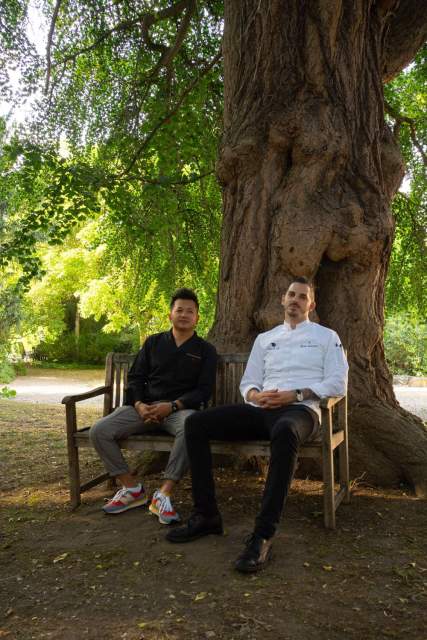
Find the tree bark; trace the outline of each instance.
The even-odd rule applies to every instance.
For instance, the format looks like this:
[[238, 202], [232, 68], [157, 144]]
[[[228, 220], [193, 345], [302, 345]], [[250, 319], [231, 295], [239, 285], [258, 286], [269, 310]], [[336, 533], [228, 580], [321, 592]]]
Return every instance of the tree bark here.
[[216, 319], [211, 336], [220, 351], [247, 351], [256, 335], [283, 321], [280, 299], [293, 277], [303, 275], [314, 279], [317, 289], [317, 315], [314, 319], [337, 331], [348, 351], [350, 364], [349, 390], [351, 442], [351, 465], [353, 477], [365, 472], [369, 480], [386, 486], [403, 481], [411, 483], [421, 496], [427, 487], [427, 434], [420, 420], [400, 408], [393, 393], [392, 379], [385, 362], [382, 338], [385, 280], [393, 238], [394, 224], [389, 205], [403, 177], [403, 165], [398, 147], [384, 121], [382, 81], [385, 37], [389, 24], [389, 2], [326, 0], [311, 1], [297, 0], [239, 0], [226, 0], [223, 50], [225, 102], [223, 138], [216, 172], [223, 187], [224, 216], [221, 252], [221, 266]]

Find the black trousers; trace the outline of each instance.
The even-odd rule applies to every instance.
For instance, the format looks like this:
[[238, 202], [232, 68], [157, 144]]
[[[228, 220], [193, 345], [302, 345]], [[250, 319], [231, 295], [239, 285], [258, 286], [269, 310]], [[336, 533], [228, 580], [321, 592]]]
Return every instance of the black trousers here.
[[277, 409], [264, 409], [247, 404], [243, 405], [228, 405], [197, 412], [188, 417], [185, 424], [185, 435], [192, 476], [192, 492], [195, 512], [208, 516], [218, 515], [212, 467], [212, 461], [209, 441], [215, 439], [228, 441], [258, 439], [270, 440], [271, 453], [269, 467], [260, 510], [255, 523], [255, 532], [267, 539], [273, 536], [277, 528], [296, 466], [299, 446], [317, 435], [319, 428], [319, 422], [316, 414], [306, 407], [299, 405], [290, 405]]

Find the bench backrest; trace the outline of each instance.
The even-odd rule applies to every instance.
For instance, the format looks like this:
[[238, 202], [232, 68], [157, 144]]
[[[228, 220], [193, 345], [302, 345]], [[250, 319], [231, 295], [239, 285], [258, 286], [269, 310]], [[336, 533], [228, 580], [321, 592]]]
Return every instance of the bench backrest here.
[[[242, 398], [239, 391], [239, 386], [246, 364], [249, 355], [245, 353], [243, 354], [220, 354], [218, 358], [216, 382], [212, 398], [212, 405], [215, 406], [227, 404], [233, 404], [242, 402]], [[127, 385], [128, 372], [137, 354], [109, 353], [106, 358], [105, 385], [111, 387], [111, 392], [105, 394], [104, 405], [104, 415], [108, 415], [116, 408], [122, 405], [124, 398], [124, 390]]]

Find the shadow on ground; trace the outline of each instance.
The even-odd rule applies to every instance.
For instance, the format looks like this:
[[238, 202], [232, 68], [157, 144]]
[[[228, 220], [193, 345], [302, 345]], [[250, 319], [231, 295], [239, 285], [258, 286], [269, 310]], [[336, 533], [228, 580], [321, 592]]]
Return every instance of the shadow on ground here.
[[[359, 484], [354, 488], [351, 505], [339, 507], [336, 532], [323, 529], [319, 482], [301, 479], [294, 483], [286, 515], [274, 545], [274, 560], [260, 575], [245, 577], [233, 572], [232, 563], [253, 523], [263, 484], [257, 475], [217, 469], [218, 496], [225, 523], [226, 535], [206, 538], [187, 545], [171, 545], [164, 539], [166, 530], [144, 507], [118, 516], [104, 516], [100, 509], [108, 491], [104, 486], [85, 494], [84, 503], [75, 513], [67, 505], [66, 465], [61, 408], [40, 406], [28, 416], [28, 406], [6, 402], [0, 420], [1, 460], [6, 480], [0, 500], [2, 508], [0, 638], [23, 640], [47, 638], [62, 640], [100, 639], [111, 640], [261, 639], [306, 640], [401, 638], [416, 640], [426, 637], [423, 616], [427, 602], [427, 577], [425, 534], [427, 527], [426, 504], [401, 491], [382, 491]], [[184, 479], [174, 503], [185, 518], [190, 508], [189, 480]], [[87, 476], [97, 469], [96, 458], [85, 452], [83, 467]], [[152, 490], [160, 483], [158, 475], [146, 478], [147, 489]], [[90, 421], [94, 416], [87, 408], [82, 420]]]

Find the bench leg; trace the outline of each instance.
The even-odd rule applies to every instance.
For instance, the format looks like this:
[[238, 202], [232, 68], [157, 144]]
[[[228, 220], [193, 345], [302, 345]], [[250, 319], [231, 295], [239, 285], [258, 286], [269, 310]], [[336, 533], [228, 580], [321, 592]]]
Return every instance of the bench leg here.
[[335, 498], [334, 475], [334, 462], [332, 446], [332, 413], [330, 409], [329, 411], [322, 412], [322, 423], [324, 431], [322, 464], [323, 466], [323, 494], [324, 524], [327, 529], [335, 529]]
[[349, 467], [348, 444], [347, 440], [345, 440], [338, 449], [339, 461], [339, 466], [340, 486], [345, 489], [345, 496], [344, 494], [343, 502], [347, 504], [350, 503], [350, 490]]
[[347, 397], [340, 404], [338, 408], [339, 427], [344, 431], [344, 440], [338, 448], [339, 462], [339, 473], [340, 487], [345, 489], [345, 494], [343, 500], [347, 505], [350, 501], [350, 488], [349, 465], [348, 429], [347, 418]]
[[76, 411], [75, 404], [66, 404], [67, 441], [68, 457], [69, 470], [70, 492], [70, 500], [72, 509], [77, 508], [81, 502], [80, 496], [81, 492], [80, 483], [79, 454], [75, 441], [74, 436], [77, 430]]
[[324, 524], [327, 529], [335, 529], [336, 524], [335, 513], [335, 497], [333, 452], [331, 449], [326, 456], [324, 453], [323, 460], [323, 472], [324, 492], [323, 496]]
[[79, 448], [75, 447], [74, 456], [69, 458], [69, 469], [70, 491], [70, 501], [72, 509], [76, 509], [81, 503], [80, 481], [79, 462], [79, 458], [78, 449]]

